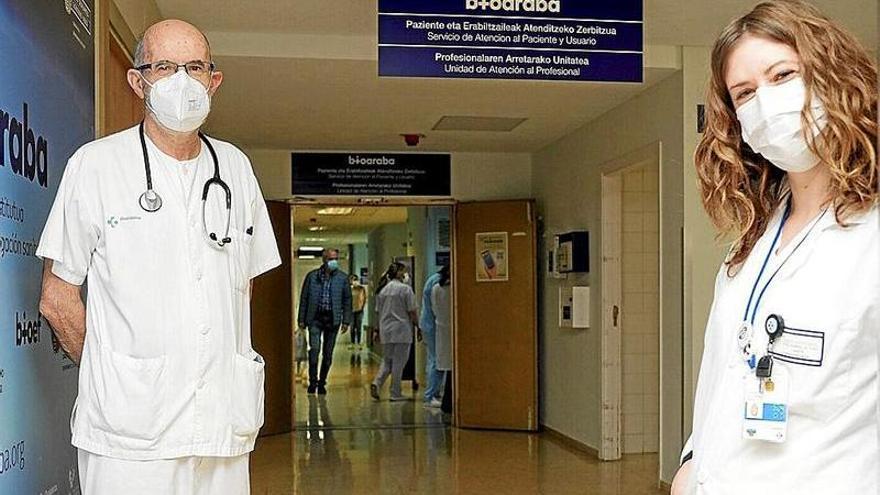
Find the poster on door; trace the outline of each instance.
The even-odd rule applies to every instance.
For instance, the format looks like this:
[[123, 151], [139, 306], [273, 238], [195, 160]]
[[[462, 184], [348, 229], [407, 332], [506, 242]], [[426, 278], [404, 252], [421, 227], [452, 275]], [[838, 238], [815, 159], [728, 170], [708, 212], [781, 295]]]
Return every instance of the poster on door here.
[[508, 232], [494, 232], [490, 233], [476, 233], [476, 276], [477, 282], [503, 282], [509, 280], [508, 271]]

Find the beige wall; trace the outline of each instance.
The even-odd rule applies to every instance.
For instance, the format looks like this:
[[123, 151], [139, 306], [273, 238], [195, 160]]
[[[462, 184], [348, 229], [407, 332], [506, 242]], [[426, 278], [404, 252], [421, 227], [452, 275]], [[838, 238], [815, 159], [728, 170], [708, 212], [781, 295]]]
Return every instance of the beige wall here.
[[146, 29], [146, 28], [163, 18], [154, 0], [113, 0], [132, 34], [136, 37], [140, 37]]
[[[452, 191], [454, 199], [462, 201], [505, 199], [522, 199], [531, 197], [531, 155], [523, 153], [452, 153]], [[291, 173], [290, 150], [245, 149], [253, 164], [255, 172], [267, 199], [291, 198]]]
[[706, 47], [684, 47], [682, 55], [683, 68], [686, 75], [684, 79], [684, 116], [683, 125], [685, 165], [683, 169], [684, 192], [684, 316], [684, 406], [684, 430], [686, 435], [690, 435], [693, 413], [693, 401], [702, 354], [704, 333], [714, 295], [714, 278], [726, 251], [720, 241], [716, 240], [713, 226], [703, 208], [698, 192], [696, 170], [692, 159], [701, 136], [697, 131], [697, 104], [704, 104], [710, 69], [710, 49]]
[[590, 274], [570, 278], [566, 283], [592, 286], [591, 329], [582, 332], [558, 329], [557, 312], [559, 280], [548, 278], [542, 266], [541, 371], [542, 405], [542, 423], [582, 443], [598, 449], [600, 442], [601, 396], [601, 228], [601, 175], [603, 165], [628, 154], [652, 147], [661, 149], [661, 293], [663, 297], [661, 329], [661, 395], [664, 399], [661, 411], [661, 447], [664, 479], [669, 480], [677, 465], [676, 459], [681, 445], [681, 265], [680, 241], [682, 218], [682, 74], [677, 72], [659, 84], [536, 154], [533, 160], [533, 188], [544, 222], [545, 242], [554, 233], [577, 229], [590, 230]]

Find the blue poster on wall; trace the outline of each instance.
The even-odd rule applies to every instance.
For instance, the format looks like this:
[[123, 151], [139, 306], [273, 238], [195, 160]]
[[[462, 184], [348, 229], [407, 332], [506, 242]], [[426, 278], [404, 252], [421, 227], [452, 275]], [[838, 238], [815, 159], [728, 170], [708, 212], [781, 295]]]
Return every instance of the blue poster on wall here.
[[94, 21], [92, 0], [3, 0], [0, 4], [0, 112], [0, 295], [0, 475], [0, 494], [79, 494], [75, 451], [70, 444], [69, 414], [77, 392], [77, 368], [60, 350], [47, 323], [39, 316], [39, 303], [42, 263], [34, 254], [68, 157], [82, 144], [94, 138]]
[[643, 77], [643, 0], [621, 0], [597, 2], [566, 0], [434, 0], [427, 2], [412, 0], [379, 0], [379, 76], [508, 79], [529, 79], [575, 81], [641, 82]]

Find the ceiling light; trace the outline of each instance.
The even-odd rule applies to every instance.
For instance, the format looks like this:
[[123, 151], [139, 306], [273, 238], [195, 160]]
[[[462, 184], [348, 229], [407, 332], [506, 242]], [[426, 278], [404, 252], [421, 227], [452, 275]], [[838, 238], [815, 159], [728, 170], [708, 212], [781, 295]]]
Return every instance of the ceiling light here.
[[444, 116], [434, 125], [433, 130], [444, 131], [475, 131], [498, 132], [511, 132], [528, 119], [524, 118], [488, 117], [474, 116]]
[[351, 207], [328, 207], [317, 210], [318, 215], [337, 216], [351, 215], [355, 209]]
[[327, 241], [329, 239], [323, 238], [309, 238], [305, 239], [306, 242], [317, 243], [322, 243]]
[[321, 232], [327, 230], [327, 227], [323, 226], [313, 226], [308, 228], [308, 230], [311, 232]]
[[322, 247], [312, 246], [302, 246], [298, 248], [300, 251], [319, 252], [323, 252], [323, 248]]
[[303, 260], [313, 260], [317, 259], [317, 257], [313, 255], [300, 255], [299, 254], [298, 259]]

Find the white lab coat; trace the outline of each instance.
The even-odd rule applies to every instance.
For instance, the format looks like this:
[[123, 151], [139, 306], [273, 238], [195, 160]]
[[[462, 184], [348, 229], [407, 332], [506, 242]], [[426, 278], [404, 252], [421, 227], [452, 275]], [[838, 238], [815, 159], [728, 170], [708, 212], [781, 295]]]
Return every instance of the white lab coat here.
[[[151, 214], [141, 209], [137, 200], [146, 188], [141, 145], [136, 127], [84, 145], [69, 160], [36, 254], [54, 261], [53, 274], [77, 286], [88, 277], [87, 328], [79, 379], [79, 393], [71, 420], [73, 446], [98, 455], [129, 460], [152, 460], [194, 456], [234, 457], [250, 452], [263, 421], [264, 363], [250, 344], [249, 280], [281, 263], [264, 201], [247, 157], [231, 144], [211, 139], [219, 158], [221, 176], [232, 190], [232, 243], [221, 249], [209, 240], [202, 223], [202, 186], [213, 174], [213, 163], [204, 144], [196, 170], [192, 194], [186, 199], [180, 168], [149, 141], [154, 188], [165, 200], [162, 209]], [[223, 192], [214, 186], [207, 207], [209, 229], [223, 232], [226, 218]]]
[[[777, 358], [773, 369], [785, 368], [791, 378], [787, 442], [778, 444], [742, 439], [744, 396], [743, 376], [749, 372], [738, 347], [736, 335], [753, 285], [782, 218], [781, 207], [739, 273], [730, 279], [723, 265], [716, 279], [715, 298], [709, 319], [695, 403], [693, 433], [684, 452], [693, 451], [693, 475], [698, 495], [720, 495], [752, 493], [841, 495], [878, 493], [880, 458], [878, 445], [878, 357], [876, 353], [880, 324], [880, 216], [876, 205], [866, 214], [850, 219], [848, 229], [837, 224], [830, 209], [818, 222], [810, 235], [786, 262], [766, 292], [757, 313], [753, 349], [760, 358], [765, 352], [768, 339], [762, 325], [770, 313], [784, 317], [785, 327], [825, 333], [820, 365], [797, 364]], [[805, 235], [801, 232], [770, 260], [759, 288]], [[798, 339], [786, 330], [773, 351], [791, 349]]]
[[452, 369], [452, 349], [451, 326], [451, 287], [438, 284], [433, 287], [431, 292], [432, 306], [435, 317], [436, 325], [435, 337], [436, 355], [436, 369], [439, 371], [448, 371]]

